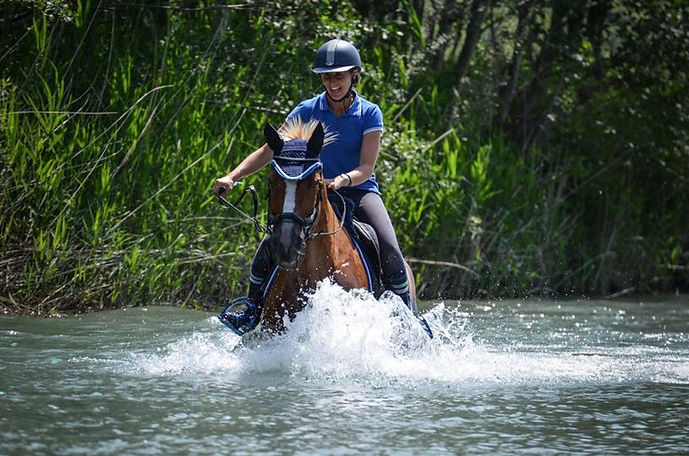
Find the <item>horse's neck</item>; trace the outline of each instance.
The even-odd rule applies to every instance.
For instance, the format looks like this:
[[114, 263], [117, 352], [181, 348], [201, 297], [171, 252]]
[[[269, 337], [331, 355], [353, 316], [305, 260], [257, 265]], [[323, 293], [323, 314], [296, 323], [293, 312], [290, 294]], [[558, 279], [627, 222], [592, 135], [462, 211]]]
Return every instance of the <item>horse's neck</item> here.
[[[308, 241], [304, 260], [301, 267], [304, 271], [303, 277], [308, 278], [309, 282], [315, 279], [318, 281], [332, 274], [342, 261], [342, 249], [337, 247], [349, 241], [345, 240], [341, 236], [347, 236], [345, 230], [340, 228], [340, 222], [324, 192], [321, 201], [321, 207], [317, 218], [311, 230], [314, 233], [333, 233], [327, 234], [319, 235]], [[318, 273], [314, 275], [314, 271], [318, 271]]]
[[[340, 227], [340, 222], [328, 198], [327, 192], [323, 189], [321, 196], [321, 205], [318, 216], [314, 223], [313, 232], [335, 232]], [[314, 239], [325, 237], [332, 237], [330, 236], [319, 236]]]

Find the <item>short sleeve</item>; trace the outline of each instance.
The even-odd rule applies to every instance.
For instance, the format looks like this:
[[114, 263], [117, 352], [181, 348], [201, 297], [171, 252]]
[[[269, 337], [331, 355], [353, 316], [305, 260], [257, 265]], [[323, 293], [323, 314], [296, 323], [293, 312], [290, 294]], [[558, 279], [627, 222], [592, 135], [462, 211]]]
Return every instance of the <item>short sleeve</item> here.
[[365, 111], [364, 116], [363, 133], [364, 135], [370, 132], [377, 131], [384, 131], [383, 117], [381, 109], [375, 104], [371, 104]]

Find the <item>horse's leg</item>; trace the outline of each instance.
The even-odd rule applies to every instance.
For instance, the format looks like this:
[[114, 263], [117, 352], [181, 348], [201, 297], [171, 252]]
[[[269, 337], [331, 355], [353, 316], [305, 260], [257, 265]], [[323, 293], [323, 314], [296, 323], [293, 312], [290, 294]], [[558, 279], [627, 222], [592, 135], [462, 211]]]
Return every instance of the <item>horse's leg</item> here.
[[406, 271], [409, 290], [410, 300], [411, 306], [411, 310], [415, 312], [416, 310], [416, 286], [414, 276], [412, 271], [408, 263], [403, 259]]
[[284, 321], [285, 315], [291, 320], [304, 305], [299, 301], [299, 291], [298, 278], [296, 273], [284, 269], [279, 271], [269, 291], [264, 304], [264, 309], [262, 315], [262, 329], [276, 334], [284, 332], [285, 328]]

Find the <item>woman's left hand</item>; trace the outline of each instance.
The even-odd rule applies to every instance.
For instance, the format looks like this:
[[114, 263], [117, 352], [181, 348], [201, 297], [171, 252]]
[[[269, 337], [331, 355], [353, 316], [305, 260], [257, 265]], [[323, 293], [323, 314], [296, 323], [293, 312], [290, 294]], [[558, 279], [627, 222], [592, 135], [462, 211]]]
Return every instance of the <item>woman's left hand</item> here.
[[325, 179], [325, 182], [328, 189], [336, 191], [345, 186], [348, 186], [350, 181], [345, 177], [341, 174], [333, 179]]

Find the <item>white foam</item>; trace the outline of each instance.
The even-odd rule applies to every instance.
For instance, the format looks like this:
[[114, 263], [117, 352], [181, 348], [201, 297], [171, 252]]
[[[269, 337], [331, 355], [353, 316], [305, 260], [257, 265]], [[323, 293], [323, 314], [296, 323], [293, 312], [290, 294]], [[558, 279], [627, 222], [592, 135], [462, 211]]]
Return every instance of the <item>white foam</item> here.
[[[320, 284], [309, 298], [307, 307], [292, 321], [286, 321], [287, 330], [284, 334], [265, 340], [242, 341], [213, 318], [209, 318], [207, 332], [193, 334], [156, 351], [133, 355], [134, 371], [145, 375], [167, 375], [194, 374], [217, 375], [225, 379], [245, 375], [274, 374], [331, 381], [363, 383], [375, 386], [404, 385], [413, 387], [431, 382], [458, 384], [529, 384], [585, 382], [624, 382], [644, 379], [635, 360], [606, 352], [579, 355], [560, 351], [526, 351], [518, 346], [488, 346], [475, 343], [466, 326], [472, 316], [455, 306], [448, 308], [441, 302], [424, 314], [435, 335], [433, 340], [429, 339], [420, 324], [397, 296], [387, 295], [378, 300], [362, 290], [349, 292], [327, 280]], [[689, 377], [685, 369], [677, 369], [673, 376]], [[657, 375], [659, 366], [648, 367]]]

